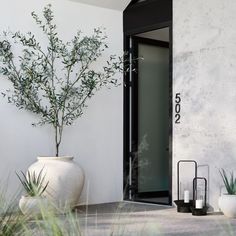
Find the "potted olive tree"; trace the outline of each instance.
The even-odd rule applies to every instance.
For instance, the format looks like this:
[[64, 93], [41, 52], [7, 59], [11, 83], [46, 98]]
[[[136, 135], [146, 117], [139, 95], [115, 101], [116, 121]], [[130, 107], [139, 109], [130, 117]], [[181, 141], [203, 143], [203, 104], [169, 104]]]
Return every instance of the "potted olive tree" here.
[[226, 171], [223, 169], [221, 169], [220, 172], [224, 185], [227, 191], [228, 192], [220, 196], [219, 201], [219, 206], [224, 215], [231, 218], [236, 218], [236, 178], [234, 178], [234, 173], [232, 172], [230, 173], [230, 177], [228, 177]]
[[[29, 168], [29, 171], [38, 174], [44, 167], [45, 180], [49, 182], [47, 190], [48, 194], [44, 191], [43, 195], [47, 195], [60, 204], [68, 203], [68, 205], [72, 207], [76, 205], [83, 187], [84, 179], [84, 174], [79, 165], [72, 161], [73, 157], [60, 156], [60, 146], [62, 142], [64, 128], [71, 125], [78, 118], [82, 116], [87, 101], [101, 88], [106, 87], [117, 86], [118, 84], [115, 74], [123, 71], [123, 58], [112, 55], [108, 58], [106, 63], [101, 65], [97, 71], [94, 66], [108, 47], [106, 43], [106, 37], [101, 29], [94, 29], [92, 36], [84, 36], [79, 30], [70, 42], [63, 42], [59, 37], [56, 26], [54, 23], [54, 16], [50, 4], [44, 8], [42, 18], [38, 16], [35, 12], [32, 12], [32, 16], [36, 23], [41, 29], [47, 40], [47, 46], [42, 46], [36, 39], [35, 35], [30, 32], [26, 34], [19, 32], [5, 32], [0, 41], [0, 73], [2, 77], [9, 80], [12, 84], [12, 89], [1, 92], [10, 104], [14, 104], [17, 108], [26, 110], [34, 113], [38, 115], [39, 121], [33, 124], [33, 126], [49, 124], [54, 129], [55, 151], [55, 156], [51, 157], [38, 157], [38, 161]], [[17, 53], [15, 52], [14, 47], [17, 47]]]

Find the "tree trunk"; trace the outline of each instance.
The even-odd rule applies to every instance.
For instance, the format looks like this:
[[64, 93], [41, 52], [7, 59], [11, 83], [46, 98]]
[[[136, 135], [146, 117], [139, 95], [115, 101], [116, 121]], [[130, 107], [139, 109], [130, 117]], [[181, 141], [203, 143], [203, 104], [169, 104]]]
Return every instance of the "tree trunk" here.
[[60, 156], [59, 155], [59, 145], [61, 144], [57, 143], [56, 144], [56, 157]]
[[53, 127], [55, 128], [55, 147], [56, 151], [55, 149], [56, 153], [56, 157], [60, 156], [59, 155], [59, 148], [60, 144], [58, 140], [59, 139], [58, 134], [58, 127], [57, 126]]

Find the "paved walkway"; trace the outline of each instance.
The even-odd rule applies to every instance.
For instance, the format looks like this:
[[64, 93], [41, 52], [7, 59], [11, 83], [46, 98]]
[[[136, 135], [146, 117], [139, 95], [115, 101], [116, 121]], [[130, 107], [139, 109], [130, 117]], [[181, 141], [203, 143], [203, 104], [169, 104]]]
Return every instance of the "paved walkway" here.
[[152, 205], [131, 203], [124, 202], [122, 203], [107, 204], [94, 206], [89, 206], [88, 209], [80, 208], [78, 210], [81, 228], [82, 232], [87, 236], [152, 236], [161, 235], [166, 236], [168, 235], [185, 236], [236, 236], [236, 219], [229, 219], [220, 214], [208, 214], [210, 215], [200, 217], [189, 214], [177, 213], [175, 208]]

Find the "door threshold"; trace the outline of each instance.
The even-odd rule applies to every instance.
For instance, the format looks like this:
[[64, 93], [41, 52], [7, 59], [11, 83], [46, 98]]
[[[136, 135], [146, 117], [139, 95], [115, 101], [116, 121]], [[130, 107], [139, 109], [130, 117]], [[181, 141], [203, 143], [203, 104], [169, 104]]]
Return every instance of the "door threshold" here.
[[139, 201], [124, 200], [122, 201], [126, 203], [131, 203], [135, 204], [144, 205], [156, 206], [169, 208], [173, 208], [173, 205], [166, 204], [154, 203]]

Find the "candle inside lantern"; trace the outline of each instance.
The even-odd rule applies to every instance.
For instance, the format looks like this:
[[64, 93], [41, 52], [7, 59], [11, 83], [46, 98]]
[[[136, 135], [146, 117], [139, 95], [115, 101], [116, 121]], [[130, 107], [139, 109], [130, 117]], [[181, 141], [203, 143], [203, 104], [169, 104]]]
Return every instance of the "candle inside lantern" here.
[[203, 200], [201, 199], [197, 200], [196, 199], [196, 204], [195, 208], [198, 209], [202, 209], [203, 207]]
[[190, 191], [186, 190], [184, 192], [184, 203], [189, 203], [189, 192]]

